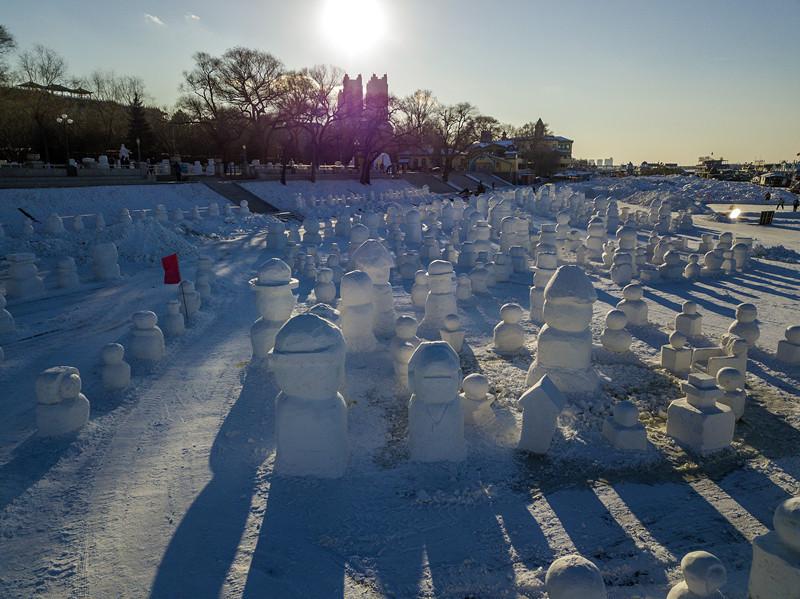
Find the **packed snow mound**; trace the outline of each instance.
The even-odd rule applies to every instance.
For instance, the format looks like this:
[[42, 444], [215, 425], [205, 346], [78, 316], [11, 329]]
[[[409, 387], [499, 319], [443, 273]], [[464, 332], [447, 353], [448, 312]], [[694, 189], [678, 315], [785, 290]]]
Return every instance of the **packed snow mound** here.
[[107, 223], [116, 223], [121, 208], [127, 208], [133, 213], [142, 209], [154, 210], [158, 204], [163, 204], [169, 212], [179, 207], [188, 213], [194, 206], [204, 208], [214, 201], [221, 207], [230, 201], [200, 183], [172, 184], [126, 185], [65, 188], [0, 189], [0, 222], [12, 230], [18, 230], [22, 225], [25, 218], [18, 208], [23, 209], [43, 223], [51, 212], [70, 217], [76, 215], [87, 216], [102, 213]]
[[800, 264], [800, 253], [781, 245], [767, 247], [757, 244], [753, 251], [753, 256], [767, 260], [791, 263]]
[[112, 242], [116, 244], [120, 258], [125, 261], [144, 263], [158, 262], [161, 257], [174, 253], [186, 256], [194, 255], [197, 251], [194, 245], [188, 241], [174, 227], [164, 226], [151, 218], [127, 226], [120, 224], [110, 225], [100, 232], [90, 228], [80, 232], [66, 231], [58, 236], [49, 236], [37, 235], [28, 239], [5, 237], [0, 240], [0, 254], [32, 252], [40, 258], [72, 256], [78, 264], [92, 262], [92, 249], [99, 243]]
[[602, 197], [610, 197], [619, 201], [645, 206], [649, 206], [657, 201], [669, 200], [673, 210], [688, 210], [695, 213], [708, 212], [707, 204], [716, 203], [758, 204], [763, 202], [765, 193], [770, 191], [774, 203], [781, 197], [789, 204], [794, 198], [792, 193], [784, 189], [769, 188], [747, 182], [721, 181], [691, 176], [676, 175], [615, 178], [598, 178], [582, 183], [572, 183], [568, 184], [576, 191], [583, 191], [587, 198]]

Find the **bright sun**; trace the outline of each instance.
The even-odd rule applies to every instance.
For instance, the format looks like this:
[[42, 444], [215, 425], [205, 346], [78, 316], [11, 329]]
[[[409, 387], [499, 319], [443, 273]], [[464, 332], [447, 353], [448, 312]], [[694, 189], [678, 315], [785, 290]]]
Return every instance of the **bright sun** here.
[[384, 11], [379, 0], [325, 0], [321, 13], [321, 27], [329, 42], [341, 50], [351, 53], [363, 51], [371, 48], [384, 37], [386, 24]]

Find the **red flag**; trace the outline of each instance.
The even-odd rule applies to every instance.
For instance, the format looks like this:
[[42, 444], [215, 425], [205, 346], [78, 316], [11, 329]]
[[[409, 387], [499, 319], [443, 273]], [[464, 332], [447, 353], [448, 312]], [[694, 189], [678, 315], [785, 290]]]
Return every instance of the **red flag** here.
[[164, 284], [177, 284], [181, 282], [181, 277], [179, 267], [178, 257], [177, 254], [172, 254], [161, 259], [162, 266], [164, 271]]

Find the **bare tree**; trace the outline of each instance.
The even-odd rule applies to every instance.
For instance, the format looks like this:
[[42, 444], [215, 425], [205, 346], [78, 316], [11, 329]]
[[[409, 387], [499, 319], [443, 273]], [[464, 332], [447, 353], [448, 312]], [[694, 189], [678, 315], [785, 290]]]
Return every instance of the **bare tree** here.
[[8, 67], [5, 58], [16, 46], [14, 38], [12, 35], [4, 25], [0, 24], [0, 83], [4, 83], [8, 76]]
[[327, 140], [333, 126], [339, 119], [339, 107], [337, 103], [337, 89], [342, 77], [342, 69], [329, 65], [317, 65], [286, 77], [287, 84], [284, 92], [278, 101], [286, 126], [301, 129], [308, 140], [311, 152], [311, 180], [315, 182], [320, 160], [322, 147]]
[[37, 45], [19, 55], [19, 69], [22, 75], [28, 80], [43, 86], [51, 85], [62, 81], [66, 76], [66, 64], [63, 58], [53, 50], [37, 43]]
[[441, 153], [442, 167], [442, 177], [445, 182], [452, 169], [453, 160], [456, 154], [463, 152], [473, 143], [476, 137], [476, 125], [477, 109], [469, 103], [464, 102], [456, 104], [439, 106], [434, 115], [433, 125], [436, 147]]

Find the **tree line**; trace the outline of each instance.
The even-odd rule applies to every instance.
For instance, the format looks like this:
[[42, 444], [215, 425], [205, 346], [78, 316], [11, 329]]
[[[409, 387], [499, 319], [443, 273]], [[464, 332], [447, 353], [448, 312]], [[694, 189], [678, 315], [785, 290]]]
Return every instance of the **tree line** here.
[[[356, 162], [361, 168], [361, 182], [369, 182], [371, 164], [385, 152], [396, 162], [398, 154], [427, 153], [445, 176], [452, 170], [454, 158], [463, 154], [485, 131], [493, 138], [534, 135], [534, 122], [516, 127], [484, 114], [468, 101], [448, 104], [439, 101], [430, 90], [418, 90], [404, 97], [389, 95], [384, 106], [366, 106], [356, 111], [337, 100], [343, 79], [343, 70], [329, 64], [289, 70], [280, 59], [261, 49], [234, 47], [217, 56], [204, 52], [194, 53], [192, 67], [183, 73], [175, 106], [154, 106], [141, 78], [97, 70], [84, 77], [70, 76], [65, 60], [56, 52], [39, 44], [17, 53], [13, 36], [0, 24], [0, 158], [22, 160], [30, 152], [39, 153], [45, 161], [60, 161], [68, 134], [71, 155], [95, 155], [114, 151], [122, 141], [135, 153], [137, 138], [143, 159], [158, 159], [180, 155], [185, 159], [217, 158], [226, 162], [245, 158], [286, 165], [292, 161], [309, 164], [313, 180], [321, 164]], [[92, 92], [87, 99], [16, 87], [25, 81], [44, 86], [59, 84]], [[55, 118], [66, 112], [74, 120], [68, 131]], [[530, 158], [544, 166], [548, 161], [532, 154]], [[544, 148], [533, 149], [540, 155]]]

